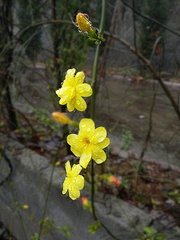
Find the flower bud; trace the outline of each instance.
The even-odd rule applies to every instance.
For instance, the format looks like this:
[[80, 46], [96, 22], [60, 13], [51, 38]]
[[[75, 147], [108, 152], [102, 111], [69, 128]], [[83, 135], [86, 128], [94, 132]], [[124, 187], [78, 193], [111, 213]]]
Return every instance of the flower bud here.
[[72, 124], [73, 122], [65, 113], [59, 112], [53, 112], [52, 115], [53, 120], [59, 123], [64, 124]]
[[91, 211], [91, 203], [88, 198], [89, 197], [84, 196], [83, 195], [80, 199], [82, 205], [85, 210]]
[[76, 19], [76, 24], [80, 31], [89, 33], [90, 32], [93, 30], [92, 27], [91, 22], [89, 20], [87, 15], [83, 13], [79, 12], [78, 14], [77, 12]]
[[109, 183], [115, 185], [113, 186], [119, 187], [121, 184], [121, 180], [117, 177], [112, 175], [108, 177], [108, 181]]
[[22, 208], [25, 210], [29, 209], [29, 205], [25, 204], [21, 206], [23, 207]]

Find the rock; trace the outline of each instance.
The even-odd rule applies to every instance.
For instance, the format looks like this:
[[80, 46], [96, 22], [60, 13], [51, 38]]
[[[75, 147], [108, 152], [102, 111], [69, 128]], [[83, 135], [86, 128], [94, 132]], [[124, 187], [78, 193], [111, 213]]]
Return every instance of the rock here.
[[122, 239], [133, 240], [138, 236], [139, 232], [142, 232], [144, 227], [150, 223], [152, 219], [148, 214], [134, 206], [122, 200], [110, 195], [107, 195], [105, 200], [103, 196], [100, 202], [97, 201], [96, 204], [98, 214], [100, 218], [104, 224], [106, 226], [114, 233], [118, 233], [119, 239]]
[[[42, 219], [43, 214], [49, 188], [50, 189], [47, 207], [46, 217], [54, 222], [54, 230], [50, 230], [46, 235], [42, 235], [44, 240], [63, 240], [67, 239], [66, 235], [63, 229], [67, 229], [72, 236], [71, 240], [98, 239], [105, 238], [105, 233], [102, 229], [96, 237], [87, 232], [88, 226], [93, 222], [92, 215], [83, 210], [79, 201], [73, 201], [61, 194], [61, 188], [64, 177], [64, 170], [60, 168], [55, 168], [54, 170], [47, 159], [26, 148], [22, 145], [15, 141], [7, 139], [8, 142], [6, 152], [13, 165], [13, 173], [10, 181], [6, 182], [0, 189], [0, 220], [2, 221], [18, 240], [22, 240], [31, 239], [32, 235], [39, 232], [39, 224]], [[0, 176], [7, 170], [1, 168]], [[29, 209], [24, 209], [22, 205], [28, 205]], [[52, 183], [50, 186], [49, 183], [52, 175]]]
[[[50, 165], [50, 161], [44, 157], [26, 148], [14, 140], [6, 138], [4, 135], [0, 135], [1, 142], [6, 143], [6, 147], [5, 151], [13, 166], [13, 172], [9, 181], [4, 183], [0, 188], [0, 219], [15, 237], [19, 240], [30, 240], [33, 235], [39, 233], [40, 224], [44, 215], [46, 228], [42, 229], [43, 240], [66, 240], [69, 235], [71, 240], [111, 240], [113, 239], [104, 228], [98, 229], [95, 235], [88, 232], [88, 228], [94, 221], [91, 213], [84, 211], [79, 200], [75, 201], [70, 200], [68, 197], [61, 194], [61, 187], [65, 176], [64, 169]], [[151, 222], [152, 218], [149, 214], [126, 202], [109, 195], [104, 196], [100, 193], [96, 193], [96, 199], [95, 203], [97, 215], [107, 229], [120, 240], [134, 240], [143, 229], [147, 225]], [[7, 175], [8, 169], [2, 158], [0, 164], [0, 179]], [[87, 194], [87, 190], [83, 191]], [[47, 207], [45, 212], [46, 205]]]

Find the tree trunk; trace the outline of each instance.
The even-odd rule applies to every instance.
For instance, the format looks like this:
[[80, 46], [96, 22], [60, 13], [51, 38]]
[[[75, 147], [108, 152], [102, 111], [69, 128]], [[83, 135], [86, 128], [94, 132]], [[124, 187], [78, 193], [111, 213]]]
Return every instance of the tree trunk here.
[[1, 112], [5, 112], [2, 110], [5, 110], [6, 114], [5, 119], [6, 117], [7, 124], [10, 130], [15, 130], [17, 127], [17, 121], [16, 117], [15, 110], [12, 103], [9, 84], [12, 82], [12, 76], [9, 70], [12, 62], [13, 52], [13, 48], [11, 47], [13, 35], [13, 28], [12, 7], [12, 0], [2, 0], [0, 4], [0, 83], [1, 99], [2, 103], [1, 108], [2, 106]]
[[[60, 56], [59, 52], [60, 40], [61, 33], [57, 27], [58, 26], [53, 26], [52, 32], [53, 46], [53, 55], [54, 53], [53, 60], [53, 66], [54, 74], [57, 84], [57, 89], [61, 87], [62, 79], [62, 75], [60, 67]], [[63, 128], [63, 138], [65, 141], [65, 145], [67, 153], [68, 154], [70, 154], [70, 148], [66, 141], [67, 135], [69, 134], [69, 130], [67, 125], [66, 124]], [[57, 20], [57, 0], [52, 0], [51, 5], [52, 3], [52, 20]], [[62, 112], [66, 112], [66, 106], [62, 104], [61, 109]], [[63, 20], [63, 14], [61, 17], [62, 17]]]

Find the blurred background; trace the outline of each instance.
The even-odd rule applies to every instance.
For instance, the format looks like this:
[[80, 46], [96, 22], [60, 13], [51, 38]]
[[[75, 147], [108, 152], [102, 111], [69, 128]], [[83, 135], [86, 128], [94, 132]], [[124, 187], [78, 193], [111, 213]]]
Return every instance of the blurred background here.
[[[120, 180], [123, 175], [125, 179], [125, 186], [129, 186], [128, 191], [123, 189], [114, 190], [112, 186], [99, 186], [99, 191], [122, 197], [126, 201], [132, 201], [137, 206], [142, 205], [146, 207], [150, 205], [151, 210], [163, 205], [162, 210], [172, 208], [171, 217], [167, 224], [175, 224], [171, 229], [180, 225], [180, 176], [179, 172], [180, 160], [180, 0], [106, 0], [104, 31], [105, 41], [101, 44], [98, 64], [97, 81], [96, 121], [98, 125], [105, 126], [111, 139], [111, 146], [109, 150], [109, 157], [111, 161], [101, 169], [97, 169], [97, 174], [115, 174]], [[31, 181], [30, 172], [23, 187], [19, 189], [19, 184], [24, 181], [22, 175], [20, 179], [16, 178], [18, 165], [14, 159], [18, 156], [19, 143], [21, 148], [30, 150], [48, 159], [47, 164], [58, 167], [64, 167], [64, 162], [70, 158], [64, 137], [73, 130], [64, 125], [54, 122], [50, 114], [55, 111], [66, 112], [65, 108], [59, 105], [55, 91], [60, 88], [67, 70], [74, 67], [79, 71], [84, 71], [86, 75], [86, 81], [90, 83], [95, 52], [95, 44], [87, 40], [86, 35], [79, 33], [75, 23], [75, 16], [78, 11], [88, 14], [93, 26], [99, 28], [102, 1], [58, 0], [0, 0], [0, 7], [0, 126], [1, 172], [0, 201], [2, 205], [0, 212], [0, 230], [0, 239], [12, 239], [9, 230], [17, 237], [22, 229], [12, 232], [18, 227], [14, 224], [9, 224], [9, 218], [4, 216], [11, 213], [3, 209], [8, 208], [24, 210], [24, 205], [30, 190], [26, 193], [22, 189], [26, 189]], [[141, 192], [135, 197], [137, 182], [131, 182], [139, 173], [140, 168], [139, 161], [146, 161], [151, 163], [144, 173], [157, 180], [159, 175], [157, 191], [153, 192], [155, 186], [151, 186], [143, 197], [142, 194], [148, 186], [140, 181]], [[101, 235], [89, 237], [82, 232], [82, 236], [73, 238], [69, 229], [64, 226], [60, 229], [61, 239], [101, 239]], [[11, 202], [9, 185], [14, 182], [18, 187], [13, 196], [19, 196]], [[84, 116], [89, 116], [88, 110], [85, 114], [73, 112], [68, 116], [77, 121]], [[21, 237], [17, 239], [39, 239], [33, 227], [34, 234], [30, 229], [29, 237]], [[39, 206], [43, 213], [44, 205], [40, 201], [46, 197], [39, 195]], [[132, 166], [137, 170], [135, 175], [127, 177]], [[48, 238], [48, 234], [44, 233], [43, 239], [57, 239], [53, 234]], [[165, 189], [159, 184], [165, 182], [169, 179], [170, 183]], [[38, 167], [29, 168], [36, 176]], [[35, 204], [36, 195], [27, 206]], [[125, 234], [123, 239], [136, 239], [132, 237]], [[161, 168], [170, 169], [167, 176]], [[41, 188], [40, 180], [35, 178], [35, 182]], [[41, 226], [42, 222], [38, 220], [36, 225]], [[121, 166], [120, 163], [126, 160], [126, 164]], [[4, 230], [7, 237], [2, 238]], [[52, 229], [53, 222], [48, 222]], [[40, 211], [37, 218], [41, 219]], [[166, 238], [151, 238], [159, 240]], [[22, 156], [27, 158], [27, 153]], [[26, 227], [28, 223], [24, 220]], [[36, 160], [32, 163], [36, 165]], [[153, 174], [157, 169], [157, 174]], [[72, 205], [68, 202], [68, 207]], [[137, 239], [147, 239], [142, 237]]]

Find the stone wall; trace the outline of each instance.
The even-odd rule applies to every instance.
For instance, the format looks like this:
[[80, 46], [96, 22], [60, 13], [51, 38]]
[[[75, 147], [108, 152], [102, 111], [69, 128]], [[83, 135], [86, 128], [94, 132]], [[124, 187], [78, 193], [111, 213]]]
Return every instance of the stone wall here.
[[[88, 226], [94, 222], [92, 215], [83, 209], [79, 200], [75, 201], [70, 200], [68, 197], [61, 194], [61, 188], [64, 177], [64, 170], [60, 167], [53, 169], [48, 160], [32, 151], [15, 141], [6, 137], [1, 135], [1, 142], [6, 143], [6, 153], [13, 166], [13, 172], [8, 182], [4, 183], [0, 188], [0, 219], [15, 237], [19, 240], [30, 240], [33, 234], [39, 232], [39, 224], [42, 219], [43, 214], [48, 191], [49, 190], [47, 209], [45, 216], [52, 220], [55, 224], [55, 228], [42, 236], [42, 240], [63, 240], [68, 239], [61, 230], [59, 232], [57, 228], [61, 229], [66, 228], [70, 229], [71, 235], [69, 239], [76, 240], [110, 240], [112, 239], [103, 228], [99, 229], [95, 235], [88, 232]], [[108, 195], [96, 194], [96, 201], [97, 215], [106, 226], [110, 230], [121, 240], [134, 240], [140, 231], [141, 233], [144, 226], [148, 224], [151, 220], [150, 215], [139, 209], [119, 199]], [[5, 161], [1, 157], [0, 164], [0, 181], [7, 175], [9, 170]], [[52, 176], [52, 185], [48, 184]], [[28, 209], [23, 208], [24, 205], [28, 205]]]

